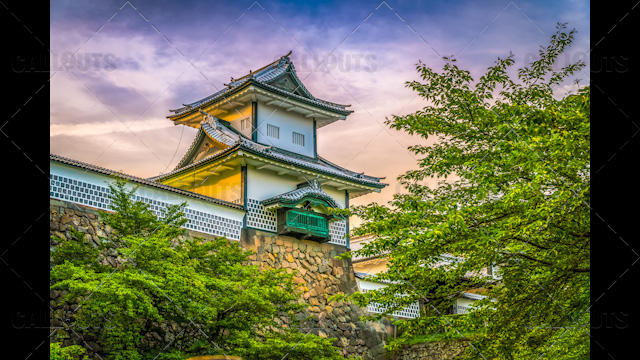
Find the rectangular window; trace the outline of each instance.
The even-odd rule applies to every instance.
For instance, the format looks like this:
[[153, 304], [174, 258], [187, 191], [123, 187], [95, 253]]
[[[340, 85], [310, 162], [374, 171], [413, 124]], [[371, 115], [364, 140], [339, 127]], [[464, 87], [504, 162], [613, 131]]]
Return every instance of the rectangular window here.
[[293, 138], [292, 140], [294, 144], [304, 146], [304, 135], [296, 132], [293, 132]]
[[272, 124], [267, 124], [267, 136], [279, 139], [279, 127], [271, 125]]
[[243, 131], [251, 128], [250, 118], [245, 118], [241, 120], [241, 130]]

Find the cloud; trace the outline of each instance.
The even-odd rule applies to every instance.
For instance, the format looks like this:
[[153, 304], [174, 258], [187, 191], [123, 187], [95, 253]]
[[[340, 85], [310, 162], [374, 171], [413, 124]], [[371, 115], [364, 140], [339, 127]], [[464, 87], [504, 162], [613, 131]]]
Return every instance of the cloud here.
[[[363, 196], [356, 201], [386, 202], [400, 189], [395, 178], [418, 164], [406, 147], [431, 141], [390, 130], [384, 123], [386, 117], [411, 113], [425, 106], [425, 102], [404, 85], [406, 81], [420, 80], [414, 66], [419, 59], [439, 72], [444, 63], [440, 57], [459, 53], [459, 64], [477, 78], [500, 56], [505, 57], [512, 49], [519, 67], [547, 41], [545, 34], [552, 35], [556, 22], [567, 21], [579, 31], [564, 63], [589, 50], [589, 10], [587, 1], [573, 0], [567, 3], [522, 1], [506, 5], [504, 1], [434, 1], [427, 4], [387, 1], [391, 7], [368, 2], [285, 2], [265, 0], [261, 4], [199, 1], [173, 2], [135, 1], [136, 10], [127, 5], [121, 9], [113, 3], [60, 1], [51, 6], [51, 48], [60, 61], [67, 52], [92, 60], [99, 56], [98, 65], [60, 70], [51, 80], [50, 132], [52, 152], [141, 176], [155, 175], [177, 162], [195, 136], [195, 129], [176, 127], [166, 118], [170, 110], [212, 94], [231, 78], [241, 76], [266, 64], [292, 50], [296, 69], [313, 95], [333, 102], [350, 104], [354, 113], [345, 120], [318, 130], [320, 154], [337, 164], [378, 176], [386, 176], [391, 185], [380, 193]], [[107, 71], [106, 55], [113, 55], [115, 67]], [[557, 89], [558, 94], [572, 90], [568, 82]], [[319, 61], [327, 56], [325, 66], [317, 67]], [[129, 133], [125, 125], [133, 124]]]
[[117, 121], [94, 123], [68, 124], [50, 124], [50, 136], [54, 137], [63, 135], [83, 137], [87, 136], [104, 135], [112, 133], [121, 133], [124, 131], [130, 131], [134, 133], [144, 131], [149, 131], [171, 127], [174, 125], [168, 121], [149, 120], [144, 121], [138, 121], [128, 128], [124, 123]]

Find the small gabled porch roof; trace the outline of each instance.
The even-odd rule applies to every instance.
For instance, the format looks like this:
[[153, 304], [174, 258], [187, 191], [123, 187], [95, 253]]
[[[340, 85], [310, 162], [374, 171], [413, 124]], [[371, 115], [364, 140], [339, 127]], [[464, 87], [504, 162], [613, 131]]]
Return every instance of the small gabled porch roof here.
[[308, 201], [313, 205], [328, 208], [340, 209], [342, 208], [332, 197], [322, 190], [317, 180], [313, 180], [292, 191], [291, 191], [263, 200], [262, 204], [266, 209], [270, 209], [282, 207], [295, 207], [304, 202]]

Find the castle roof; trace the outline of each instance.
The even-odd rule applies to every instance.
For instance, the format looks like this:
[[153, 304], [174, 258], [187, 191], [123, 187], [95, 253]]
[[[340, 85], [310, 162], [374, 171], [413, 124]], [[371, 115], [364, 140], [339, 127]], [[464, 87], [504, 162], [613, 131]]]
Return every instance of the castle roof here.
[[243, 209], [242, 205], [214, 198], [160, 183], [120, 172], [72, 159], [53, 154], [50, 154], [50, 161], [68, 165], [90, 171], [112, 176], [119, 176], [132, 182], [168, 191], [194, 198], [237, 209]]
[[331, 208], [340, 209], [342, 208], [332, 197], [322, 190], [316, 179], [304, 184], [297, 189], [272, 197], [262, 201], [262, 204], [268, 209], [272, 206], [287, 206], [292, 207], [308, 199], [319, 200], [325, 203]]
[[[291, 165], [363, 185], [380, 189], [388, 185], [379, 181], [384, 177], [374, 177], [351, 171], [334, 164], [319, 156], [317, 159], [274, 147], [261, 144], [253, 141], [232, 127], [228, 122], [211, 115], [206, 115], [207, 120], [200, 123], [200, 128], [192, 145], [178, 165], [173, 171], [150, 178], [149, 180], [158, 181], [193, 170], [195, 167], [224, 158], [237, 151], [242, 151], [284, 164]], [[212, 140], [223, 149], [210, 156], [195, 162], [189, 163], [194, 157], [198, 147], [206, 137]]]
[[[352, 111], [345, 108], [351, 105], [344, 105], [331, 102], [314, 97], [302, 83], [289, 56], [292, 52], [267, 65], [255, 71], [249, 73], [237, 79], [232, 78], [230, 83], [226, 84], [224, 88], [211, 95], [177, 109], [169, 110], [175, 114], [168, 116], [171, 120], [179, 120], [200, 110], [215, 103], [228, 101], [227, 98], [236, 93], [252, 85], [275, 94], [285, 96], [287, 100], [294, 100], [343, 116], [349, 115]], [[328, 124], [329, 122], [319, 122], [318, 127]]]

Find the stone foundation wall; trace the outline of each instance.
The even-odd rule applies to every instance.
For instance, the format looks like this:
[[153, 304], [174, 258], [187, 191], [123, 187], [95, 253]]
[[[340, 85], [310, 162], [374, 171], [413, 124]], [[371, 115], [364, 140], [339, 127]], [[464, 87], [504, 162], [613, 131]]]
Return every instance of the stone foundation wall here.
[[[344, 356], [357, 355], [366, 359], [384, 359], [387, 351], [383, 348], [385, 339], [393, 334], [393, 326], [387, 319], [376, 322], [362, 322], [358, 317], [368, 315], [366, 311], [356, 305], [328, 300], [330, 296], [339, 293], [352, 294], [358, 290], [351, 260], [336, 260], [336, 256], [347, 251], [344, 246], [298, 239], [252, 229], [244, 229], [242, 236], [242, 247], [255, 251], [250, 260], [261, 268], [289, 269], [293, 272], [297, 272], [296, 282], [305, 285], [305, 292], [300, 300], [310, 304], [306, 311], [295, 315], [301, 321], [309, 316], [312, 318], [299, 324], [303, 332], [309, 331], [323, 337], [338, 338], [334, 345], [340, 347]], [[291, 320], [283, 316], [282, 321], [287, 324]]]
[[[385, 319], [377, 322], [361, 322], [359, 317], [367, 314], [365, 310], [353, 304], [329, 302], [327, 297], [341, 292], [350, 294], [358, 290], [351, 260], [336, 260], [335, 256], [347, 251], [343, 246], [296, 239], [253, 229], [243, 229], [241, 243], [242, 247], [253, 250], [255, 254], [250, 257], [250, 261], [262, 268], [284, 268], [296, 274], [296, 281], [305, 287], [305, 291], [299, 301], [310, 304], [308, 308], [295, 316], [300, 323], [300, 331], [337, 339], [334, 345], [341, 348], [345, 357], [355, 355], [367, 360], [379, 360], [386, 359], [386, 351], [383, 343], [395, 331], [390, 321]], [[101, 221], [99, 212], [94, 209], [58, 200], [51, 200], [50, 215], [50, 234], [65, 238], [69, 236], [71, 227], [85, 234], [85, 241], [88, 246], [100, 244], [102, 238], [109, 238], [113, 231]], [[81, 334], [64, 331], [61, 318], [73, 320], [74, 305], [57, 306], [57, 300], [63, 294], [57, 291], [51, 291], [51, 326], [57, 328], [56, 336], [64, 345], [81, 344], [99, 353], [101, 349], [92, 338], [80, 338]], [[105, 249], [99, 259], [105, 265], [116, 266], [124, 260], [118, 257], [115, 249]], [[193, 238], [214, 239], [212, 235], [185, 230], [184, 238]], [[283, 316], [275, 321], [289, 325], [293, 320]], [[50, 246], [54, 248], [57, 244], [55, 240], [50, 240]], [[92, 356], [94, 352], [90, 350], [88, 355]], [[151, 334], [157, 337], [163, 334]]]

